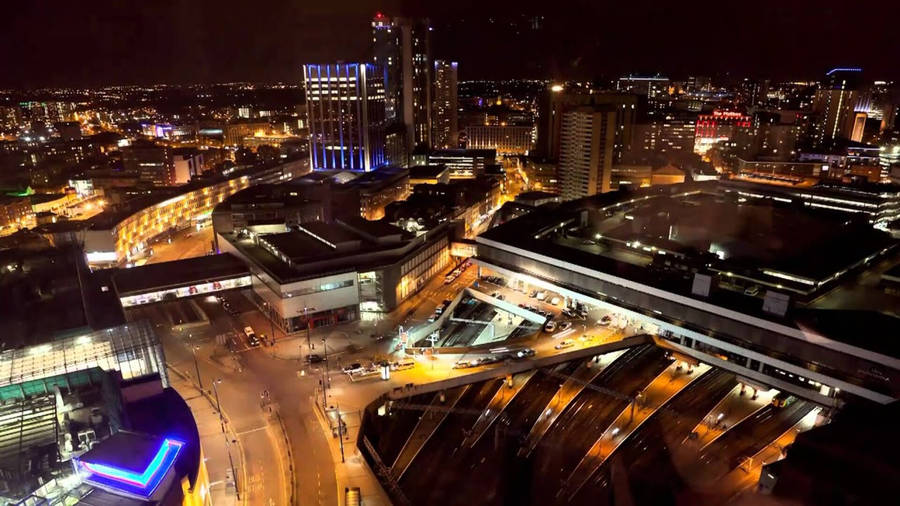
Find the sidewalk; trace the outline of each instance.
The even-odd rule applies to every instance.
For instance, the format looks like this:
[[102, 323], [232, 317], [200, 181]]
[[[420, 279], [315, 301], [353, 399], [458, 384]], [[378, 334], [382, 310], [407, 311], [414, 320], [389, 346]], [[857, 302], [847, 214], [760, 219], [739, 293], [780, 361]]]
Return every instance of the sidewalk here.
[[334, 432], [325, 416], [320, 405], [316, 401], [316, 416], [328, 441], [333, 461], [337, 488], [338, 506], [345, 506], [345, 489], [355, 487], [360, 489], [362, 504], [369, 506], [393, 506], [391, 501], [358, 449], [355, 444], [362, 421], [354, 413], [342, 414], [342, 420], [346, 426], [343, 445], [344, 459], [342, 464], [340, 441], [334, 436]]
[[[195, 384], [175, 369], [169, 367], [171, 385], [182, 397], [190, 408], [196, 422], [200, 438], [200, 442], [209, 478], [211, 503], [215, 505], [232, 506], [246, 503], [246, 496], [242, 497], [243, 501], [237, 499], [234, 479], [229, 463], [229, 457], [226, 447], [226, 439], [219, 420], [219, 416], [212, 403], [199, 389]], [[230, 444], [236, 474], [239, 478], [243, 476], [243, 452], [238, 444]], [[238, 439], [228, 427], [228, 441]]]

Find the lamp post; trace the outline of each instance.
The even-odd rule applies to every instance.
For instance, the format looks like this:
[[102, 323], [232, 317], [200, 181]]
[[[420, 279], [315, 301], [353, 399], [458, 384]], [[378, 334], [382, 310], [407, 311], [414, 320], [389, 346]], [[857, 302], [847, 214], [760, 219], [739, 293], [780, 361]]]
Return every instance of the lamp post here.
[[203, 388], [203, 385], [201, 377], [197, 358], [196, 353], [196, 347], [194, 346], [191, 332], [188, 335], [189, 344], [192, 354], [199, 386], [202, 392]]
[[215, 394], [216, 406], [218, 413], [220, 421], [221, 428], [223, 433], [225, 432], [224, 420], [221, 409], [219, 396], [217, 389], [217, 384], [223, 380], [220, 378], [213, 381], [213, 389]]
[[226, 451], [228, 455], [233, 480], [235, 484], [235, 494], [237, 499], [240, 500], [240, 496], [238, 482], [232, 456], [230, 450], [230, 446], [228, 437], [225, 431], [224, 419], [220, 405], [219, 397], [217, 387], [218, 383], [222, 382], [221, 378], [212, 381], [214, 393], [215, 391], [216, 407], [219, 415]]

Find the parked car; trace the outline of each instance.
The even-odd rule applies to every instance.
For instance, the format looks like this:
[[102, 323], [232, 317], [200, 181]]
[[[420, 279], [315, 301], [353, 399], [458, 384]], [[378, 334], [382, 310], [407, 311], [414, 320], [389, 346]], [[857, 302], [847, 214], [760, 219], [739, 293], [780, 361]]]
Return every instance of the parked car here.
[[556, 328], [556, 323], [552, 320], [547, 322], [544, 326], [544, 330], [549, 333], [555, 332]]
[[566, 322], [562, 322], [559, 326], [559, 330], [564, 331], [569, 329], [572, 327], [572, 323], [568, 321], [564, 321]]
[[453, 368], [456, 369], [461, 369], [474, 367], [478, 364], [473, 361], [467, 360], [459, 360], [454, 364]]
[[609, 315], [603, 315], [598, 322], [599, 325], [603, 326], [607, 326], [611, 324], [612, 320], [611, 316]]
[[344, 366], [342, 370], [346, 373], [351, 374], [362, 371], [364, 369], [363, 368], [362, 364], [358, 363], [351, 363], [351, 364]]
[[310, 354], [306, 356], [306, 361], [309, 363], [320, 363], [324, 361], [323, 357], [321, 355], [315, 354]]
[[550, 300], [550, 304], [555, 306], [559, 304], [561, 300], [559, 297], [554, 297]]
[[571, 347], [575, 345], [575, 341], [567, 339], [560, 342], [554, 347], [556, 350], [560, 350], [565, 349]]

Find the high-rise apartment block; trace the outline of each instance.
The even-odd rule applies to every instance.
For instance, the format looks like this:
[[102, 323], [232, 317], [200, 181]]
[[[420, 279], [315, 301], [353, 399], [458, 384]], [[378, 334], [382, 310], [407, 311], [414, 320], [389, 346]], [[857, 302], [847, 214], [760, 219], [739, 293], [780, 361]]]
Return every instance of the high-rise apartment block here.
[[456, 148], [458, 143], [458, 130], [457, 63], [444, 60], [434, 60], [434, 84], [432, 122], [432, 143], [434, 148]]
[[407, 141], [410, 150], [418, 146], [430, 147], [432, 142], [431, 136], [432, 120], [432, 61], [430, 43], [430, 25], [428, 19], [390, 18], [378, 12], [372, 22], [374, 63], [381, 66], [385, 85], [385, 106], [386, 116], [389, 121], [399, 121], [406, 127]]
[[539, 156], [553, 160], [560, 160], [561, 133], [562, 121], [567, 112], [583, 106], [606, 108], [615, 112], [615, 126], [613, 133], [615, 138], [613, 155], [616, 159], [620, 158], [623, 152], [630, 149], [632, 141], [632, 130], [637, 114], [638, 96], [633, 94], [617, 93], [593, 93], [571, 92], [564, 90], [562, 86], [558, 85], [548, 88], [541, 107], [535, 151]]
[[[816, 92], [813, 104], [813, 111], [817, 116], [816, 128], [814, 133], [815, 141], [818, 145], [827, 145], [840, 138], [850, 139], [858, 122], [856, 110], [860, 97], [861, 69], [855, 68], [836, 68], [829, 71]], [[865, 122], [865, 116], [861, 121]], [[861, 139], [861, 128], [859, 136]]]
[[562, 198], [566, 201], [609, 191], [617, 127], [617, 108], [608, 106], [602, 107], [582, 107], [566, 112], [562, 117], [560, 133], [559, 168], [559, 179]]
[[385, 105], [384, 74], [378, 66], [364, 63], [341, 63], [324, 65], [310, 64], [304, 66], [304, 81], [307, 103], [311, 167], [315, 170], [333, 169], [370, 171], [386, 164], [385, 147], [386, 110]]

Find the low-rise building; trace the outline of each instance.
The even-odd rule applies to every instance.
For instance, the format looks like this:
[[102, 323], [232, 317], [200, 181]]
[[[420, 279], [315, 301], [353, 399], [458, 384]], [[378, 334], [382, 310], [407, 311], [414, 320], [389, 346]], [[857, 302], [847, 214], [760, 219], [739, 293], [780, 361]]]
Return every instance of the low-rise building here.
[[263, 311], [280, 327], [289, 332], [358, 319], [361, 311], [391, 311], [401, 302], [421, 289], [429, 279], [441, 272], [450, 264], [449, 227], [440, 226], [416, 235], [382, 221], [369, 221], [357, 216], [337, 218], [331, 223], [316, 221], [288, 226], [285, 222], [281, 226], [247, 227], [247, 231], [215, 232], [219, 249], [243, 259], [250, 267], [252, 278], [252, 295]]

